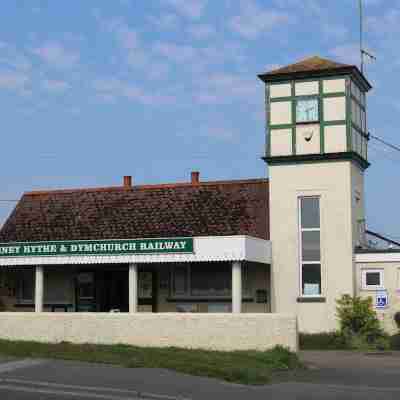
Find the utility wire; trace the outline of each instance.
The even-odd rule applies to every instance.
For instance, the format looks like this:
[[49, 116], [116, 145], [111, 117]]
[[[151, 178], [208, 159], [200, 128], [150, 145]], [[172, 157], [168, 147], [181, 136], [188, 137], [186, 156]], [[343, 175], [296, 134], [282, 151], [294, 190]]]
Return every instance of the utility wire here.
[[378, 137], [371, 134], [369, 134], [371, 138], [383, 144], [396, 151], [400, 152], [400, 147], [399, 147], [388, 142]]

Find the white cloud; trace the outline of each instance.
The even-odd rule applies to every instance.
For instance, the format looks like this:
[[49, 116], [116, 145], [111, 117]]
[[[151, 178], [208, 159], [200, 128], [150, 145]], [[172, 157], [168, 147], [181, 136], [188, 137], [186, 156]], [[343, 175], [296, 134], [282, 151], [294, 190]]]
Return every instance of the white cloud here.
[[156, 93], [150, 90], [146, 91], [131, 83], [114, 78], [103, 78], [105, 79], [100, 79], [93, 82], [93, 87], [100, 99], [104, 101], [113, 101], [117, 98], [122, 97], [144, 105], [161, 105], [174, 103], [176, 100], [175, 96], [162, 93]]
[[214, 27], [210, 25], [204, 24], [201, 24], [197, 25], [193, 25], [188, 28], [188, 32], [196, 39], [201, 40], [207, 39], [215, 35], [216, 31]]
[[207, 0], [164, 0], [164, 3], [168, 4], [174, 7], [178, 13], [186, 17], [193, 19], [197, 19], [203, 16], [207, 4]]
[[199, 82], [199, 87], [196, 91], [195, 97], [198, 102], [204, 104], [214, 104], [231, 103], [235, 101], [244, 101], [251, 104], [259, 101], [260, 87], [257, 79], [242, 76], [234, 74], [222, 73], [218, 73], [206, 77]]
[[12, 71], [0, 71], [0, 89], [16, 90], [25, 91], [26, 86], [31, 79], [26, 74], [18, 72]]
[[32, 50], [32, 53], [38, 56], [45, 62], [55, 67], [64, 68], [70, 68], [76, 66], [78, 63], [80, 58], [79, 53], [66, 49], [61, 43], [57, 42], [48, 42], [43, 45], [39, 47]]
[[44, 80], [42, 83], [43, 88], [48, 91], [51, 92], [56, 93], [60, 93], [64, 92], [70, 88], [70, 84], [65, 81], [57, 80]]
[[289, 23], [292, 18], [285, 12], [269, 8], [269, 9], [260, 7], [254, 0], [242, 0], [240, 3], [240, 14], [233, 17], [229, 23], [230, 27], [237, 33], [247, 39], [255, 39], [262, 33], [271, 31], [276, 28], [278, 28]]
[[9, 44], [4, 42], [0, 42], [0, 47], [1, 51], [0, 58], [0, 65], [5, 65], [7, 68], [11, 68], [15, 70], [24, 71], [28, 71], [33, 67], [30, 61], [23, 53], [19, 51], [13, 46]]

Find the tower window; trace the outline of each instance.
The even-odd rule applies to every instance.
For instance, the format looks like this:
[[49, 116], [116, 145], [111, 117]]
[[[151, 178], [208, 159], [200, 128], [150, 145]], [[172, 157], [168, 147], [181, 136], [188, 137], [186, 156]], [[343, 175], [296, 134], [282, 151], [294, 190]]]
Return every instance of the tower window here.
[[321, 259], [320, 228], [320, 197], [312, 196], [314, 197], [301, 197], [299, 200], [299, 221], [300, 231], [299, 235], [300, 251], [300, 260], [301, 296], [320, 296], [322, 292], [321, 281]]
[[303, 123], [318, 122], [320, 118], [319, 117], [319, 99], [316, 95], [311, 97], [301, 98], [296, 101], [296, 123]]

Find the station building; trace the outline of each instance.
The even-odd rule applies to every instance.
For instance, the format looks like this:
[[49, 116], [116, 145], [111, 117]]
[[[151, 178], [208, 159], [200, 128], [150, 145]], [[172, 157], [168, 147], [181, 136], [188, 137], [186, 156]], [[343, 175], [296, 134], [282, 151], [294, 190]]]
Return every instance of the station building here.
[[367, 240], [365, 215], [364, 176], [368, 166], [367, 94], [372, 86], [356, 66], [341, 64], [317, 57], [313, 57], [258, 76], [265, 83], [266, 147], [264, 160], [268, 165], [268, 179], [221, 181], [202, 181], [198, 172], [193, 172], [189, 182], [157, 185], [135, 185], [127, 175], [120, 187], [26, 192], [0, 231], [1, 300], [3, 309], [16, 311], [93, 312], [265, 313], [295, 314], [301, 332], [325, 332], [337, 329], [336, 300], [344, 294], [376, 297], [385, 290], [387, 302], [378, 312], [388, 332], [395, 330], [393, 315], [400, 310], [400, 254], [396, 248], [378, 249]]

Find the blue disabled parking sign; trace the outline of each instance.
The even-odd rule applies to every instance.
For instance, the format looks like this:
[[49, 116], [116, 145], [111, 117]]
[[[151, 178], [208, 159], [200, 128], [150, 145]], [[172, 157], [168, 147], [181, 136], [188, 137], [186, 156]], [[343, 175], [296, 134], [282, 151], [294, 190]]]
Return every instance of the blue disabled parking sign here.
[[376, 305], [375, 305], [377, 309], [382, 309], [387, 307], [388, 305], [388, 294], [386, 290], [381, 290], [376, 293]]

